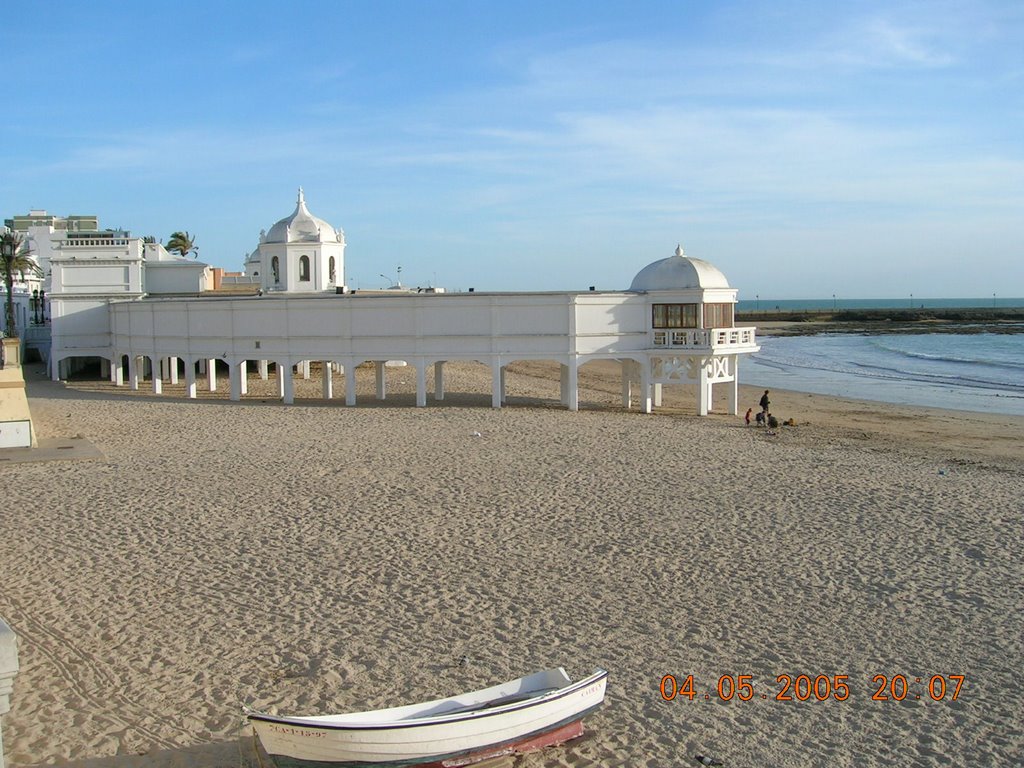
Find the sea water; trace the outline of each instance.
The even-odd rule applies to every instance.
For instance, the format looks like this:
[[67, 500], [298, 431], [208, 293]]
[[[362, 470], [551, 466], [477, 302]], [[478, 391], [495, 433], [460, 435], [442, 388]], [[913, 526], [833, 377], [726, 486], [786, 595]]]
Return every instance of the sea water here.
[[932, 334], [887, 334], [883, 335], [829, 334], [789, 337], [757, 337], [762, 351], [739, 361], [739, 380], [743, 384], [899, 404], [1024, 416], [1024, 334]]

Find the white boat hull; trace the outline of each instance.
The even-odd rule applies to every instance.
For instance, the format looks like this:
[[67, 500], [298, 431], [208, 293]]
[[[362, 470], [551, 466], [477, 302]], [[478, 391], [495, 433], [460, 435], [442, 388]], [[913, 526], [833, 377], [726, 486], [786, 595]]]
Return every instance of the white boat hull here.
[[465, 696], [374, 712], [311, 718], [286, 718], [250, 712], [249, 719], [262, 746], [281, 768], [296, 766], [372, 766], [376, 767], [422, 765], [459, 766], [497, 755], [524, 752], [562, 742], [582, 734], [581, 719], [603, 703], [608, 673], [599, 671], [582, 681], [537, 695], [519, 690], [518, 701], [501, 702], [516, 695], [515, 685], [539, 677], [545, 673]]

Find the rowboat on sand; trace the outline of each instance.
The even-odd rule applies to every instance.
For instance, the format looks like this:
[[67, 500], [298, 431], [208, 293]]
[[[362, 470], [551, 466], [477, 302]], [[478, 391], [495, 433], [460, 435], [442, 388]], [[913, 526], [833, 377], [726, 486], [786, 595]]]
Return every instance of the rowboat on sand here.
[[373, 711], [315, 716], [280, 716], [246, 709], [246, 715], [262, 747], [280, 768], [383, 768], [405, 766], [453, 768], [504, 755], [524, 753], [563, 743], [583, 734], [582, 718], [599, 707], [604, 700], [608, 673], [602, 669], [574, 683], [562, 668], [540, 672], [492, 687], [443, 699]]

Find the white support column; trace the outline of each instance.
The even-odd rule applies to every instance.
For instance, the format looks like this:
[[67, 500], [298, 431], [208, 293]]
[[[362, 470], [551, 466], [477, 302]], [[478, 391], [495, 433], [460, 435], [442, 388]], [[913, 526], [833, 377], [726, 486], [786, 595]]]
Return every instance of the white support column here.
[[734, 416], [738, 415], [738, 355], [731, 355], [729, 361], [729, 365], [732, 378], [728, 390], [728, 405], [729, 413]]
[[169, 358], [170, 382], [173, 385], [177, 385], [179, 382], [178, 366], [179, 358], [173, 356]]
[[262, 380], [266, 381], [269, 377], [269, 365], [267, 360], [263, 359], [258, 361], [258, 365], [259, 375]]
[[567, 404], [568, 410], [573, 411], [578, 411], [578, 405], [579, 401], [578, 392], [578, 361], [574, 356], [567, 367], [568, 371], [567, 392], [568, 399]]
[[344, 365], [345, 385], [345, 402], [346, 406], [356, 406], [356, 366], [352, 360], [348, 360]]
[[438, 401], [443, 401], [445, 396], [444, 383], [444, 370], [443, 372], [444, 361], [437, 361], [434, 365], [434, 399]]
[[185, 358], [185, 368], [186, 394], [189, 399], [196, 399], [197, 395], [196, 366], [195, 361], [190, 358]]
[[333, 362], [326, 360], [321, 361], [322, 375], [322, 399], [329, 400], [333, 399]]
[[134, 354], [129, 356], [129, 384], [131, 390], [136, 391], [139, 389], [139, 366], [138, 362], [139, 358]]
[[229, 362], [229, 399], [236, 402], [241, 400], [241, 386], [240, 365]]
[[663, 385], [660, 383], [656, 383], [653, 385], [654, 389], [654, 393], [653, 397], [654, 403], [654, 407], [661, 407], [662, 405]]
[[283, 391], [282, 395], [284, 404], [294, 404], [294, 381], [293, 376], [292, 367], [290, 364], [281, 367]]
[[240, 391], [241, 395], [245, 395], [248, 394], [248, 375], [247, 360], [244, 360], [239, 363]]
[[506, 366], [502, 366], [500, 373], [500, 400], [502, 404], [507, 402], [506, 370]]
[[300, 363], [302, 379], [309, 380], [311, 375], [310, 370], [310, 360], [305, 360]]
[[384, 400], [386, 396], [385, 367], [385, 361], [374, 361], [376, 390], [376, 398], [379, 400]]
[[216, 359], [214, 358], [210, 358], [206, 362], [208, 385], [208, 390], [211, 392], [215, 392], [217, 388]]
[[708, 374], [709, 358], [701, 358], [700, 363], [698, 382], [699, 393], [698, 400], [698, 415], [703, 416], [708, 415], [709, 409], [709, 399], [710, 385], [708, 381]]
[[416, 368], [416, 407], [425, 407], [427, 398], [426, 395], [426, 363], [422, 358], [415, 362]]
[[641, 411], [646, 414], [652, 413], [652, 408], [651, 391], [652, 387], [651, 380], [651, 363], [649, 359], [641, 364], [640, 375], [641, 386], [640, 405]]
[[283, 399], [285, 391], [284, 376], [284, 370], [287, 366], [290, 374], [292, 367], [283, 365], [279, 362], [276, 362], [275, 365], [277, 386], [278, 392], [278, 397]]
[[[10, 708], [10, 694], [12, 693], [14, 680], [19, 671], [19, 664], [17, 644], [17, 637], [4, 620], [0, 618], [0, 723]], [[2, 725], [0, 725], [0, 768], [4, 767]]]
[[503, 373], [500, 358], [496, 358], [491, 362], [492, 372], [492, 408], [500, 408], [502, 403], [501, 399], [502, 389], [502, 377]]
[[162, 380], [160, 368], [163, 364], [163, 359], [158, 360], [151, 358], [151, 367], [152, 373], [151, 377], [152, 381], [152, 390], [154, 394], [162, 394]]
[[631, 408], [633, 360], [622, 360], [620, 364], [621, 374], [622, 400], [622, 406], [627, 410]]

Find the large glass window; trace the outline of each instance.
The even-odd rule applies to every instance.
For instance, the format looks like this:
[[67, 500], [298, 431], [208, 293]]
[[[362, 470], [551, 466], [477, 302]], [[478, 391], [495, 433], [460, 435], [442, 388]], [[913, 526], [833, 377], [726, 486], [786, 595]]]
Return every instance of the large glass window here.
[[698, 328], [698, 304], [653, 304], [652, 309], [652, 328]]
[[704, 305], [704, 328], [730, 328], [734, 326], [734, 315], [733, 313], [734, 305], [730, 303], [710, 303]]

